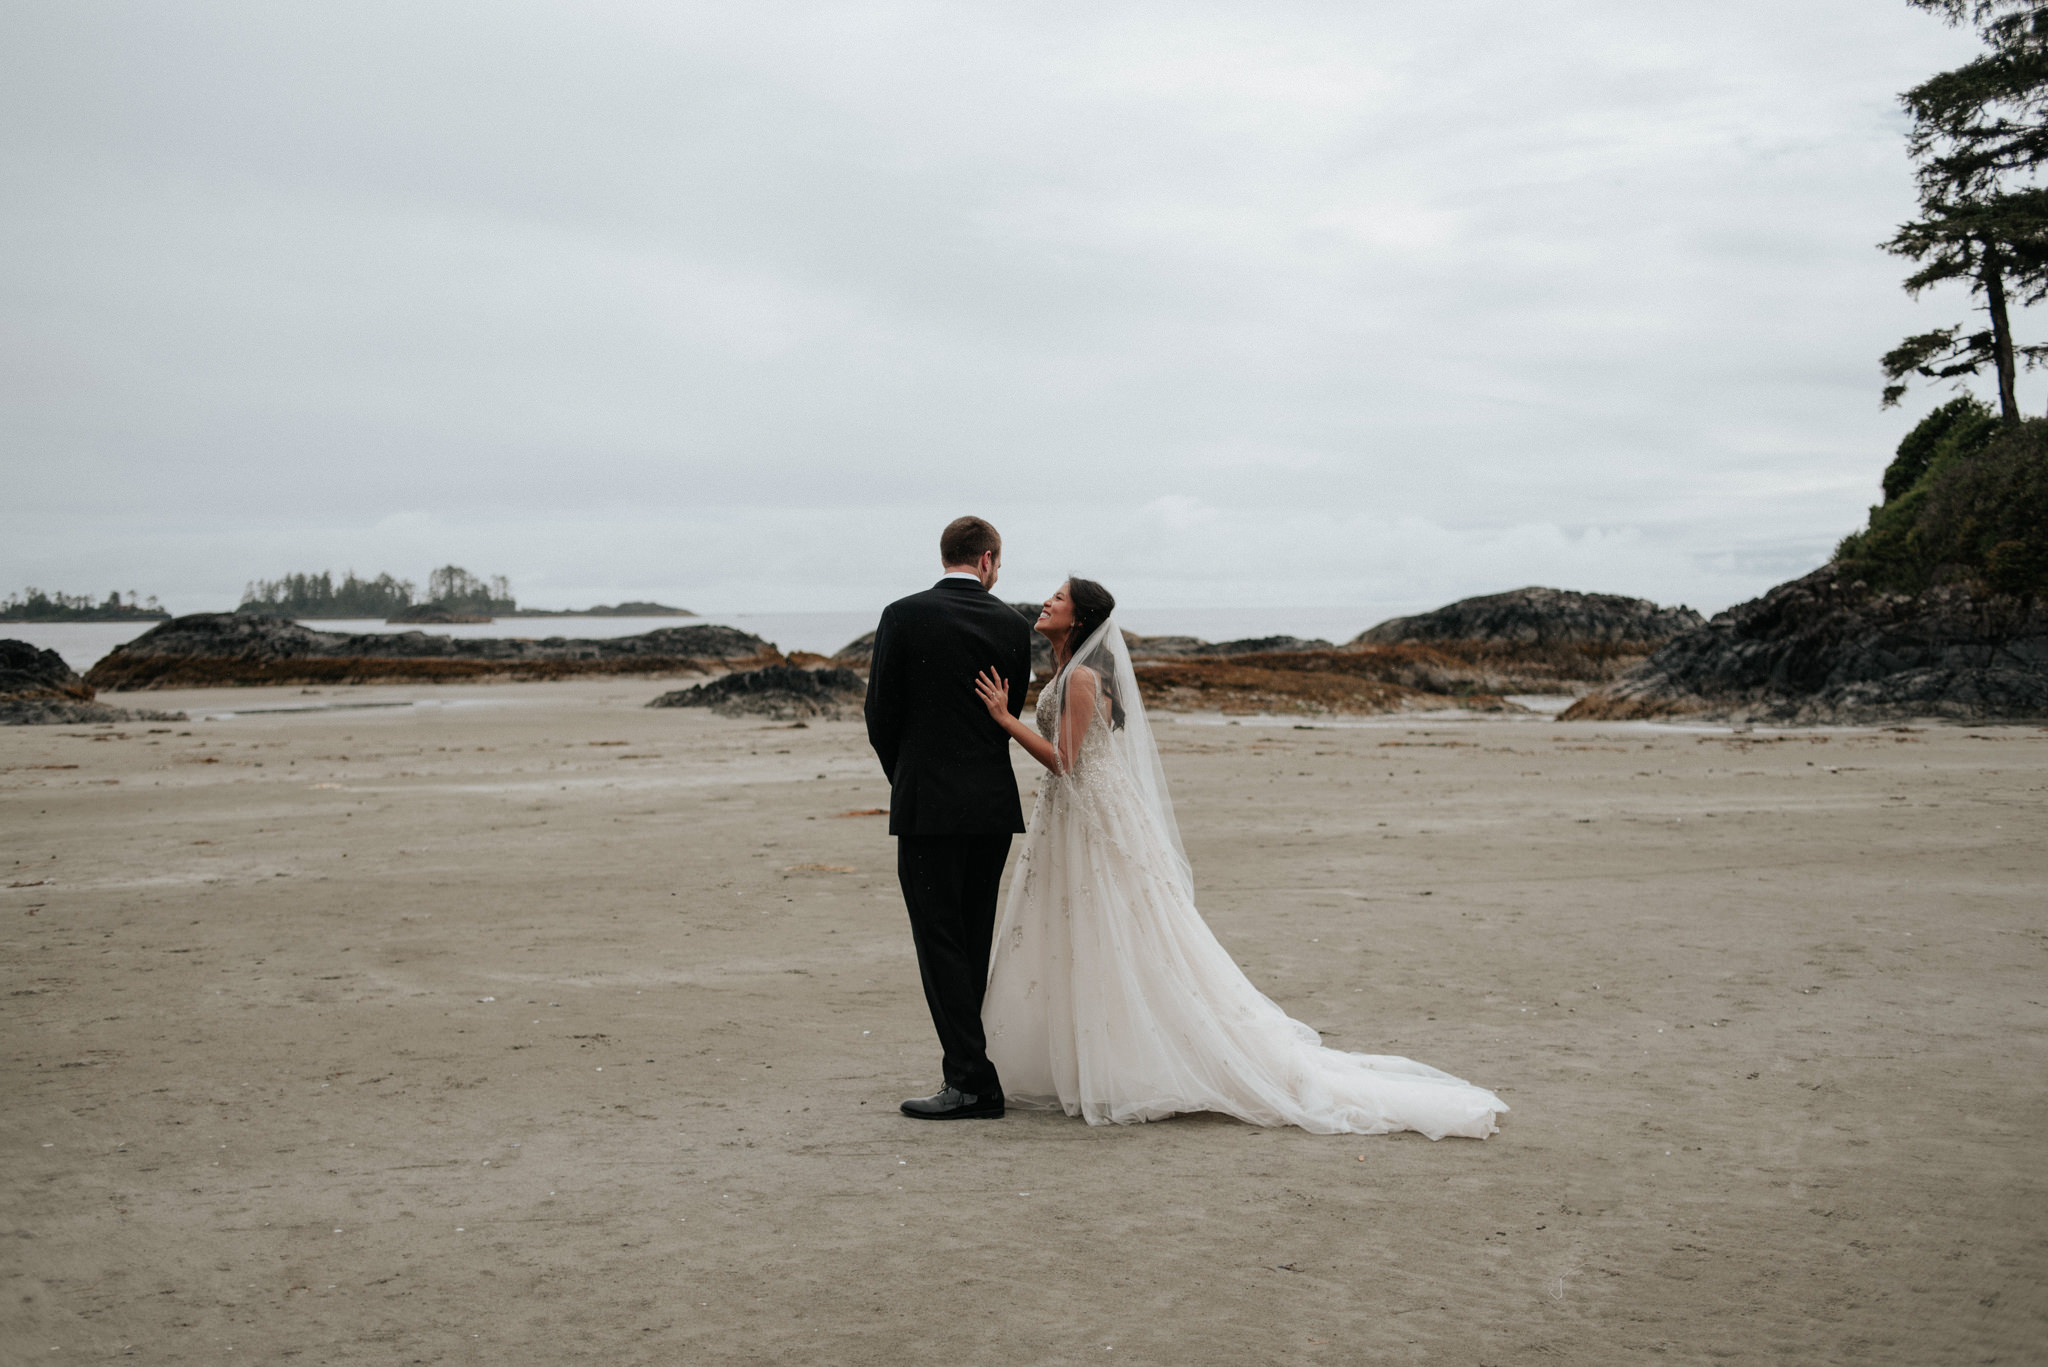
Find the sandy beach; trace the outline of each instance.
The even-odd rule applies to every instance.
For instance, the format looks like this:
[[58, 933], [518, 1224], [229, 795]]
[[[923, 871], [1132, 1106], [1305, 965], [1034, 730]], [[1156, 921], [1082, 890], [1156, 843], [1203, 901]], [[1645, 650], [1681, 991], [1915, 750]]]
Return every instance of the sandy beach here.
[[6, 938], [0, 1132], [7, 1173], [0, 1360], [317, 1363], [1243, 1363], [2044, 1362], [2048, 1347], [2048, 727], [1757, 730], [1418, 715], [1336, 728], [1178, 717], [1159, 728], [1205, 915], [1262, 989], [1341, 1048], [1407, 1054], [1498, 1090], [1514, 1110], [1489, 1141], [1317, 1137], [1203, 1116], [1116, 1130], [1040, 1113], [933, 1126], [894, 1112], [938, 1073], [883, 820], [886, 786], [855, 722], [792, 727], [640, 706], [667, 683], [621, 678], [534, 684], [159, 692], [102, 702], [189, 710], [192, 723], [0, 729], [0, 923]]

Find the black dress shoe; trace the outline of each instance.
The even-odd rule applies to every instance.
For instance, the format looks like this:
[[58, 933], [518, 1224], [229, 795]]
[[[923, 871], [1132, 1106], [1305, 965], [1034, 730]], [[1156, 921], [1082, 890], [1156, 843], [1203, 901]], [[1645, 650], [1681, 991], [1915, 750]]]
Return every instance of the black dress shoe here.
[[949, 1085], [933, 1095], [905, 1100], [899, 1107], [904, 1114], [916, 1118], [938, 1120], [981, 1118], [1000, 1118], [1005, 1114], [1002, 1095], [982, 1096], [964, 1092]]

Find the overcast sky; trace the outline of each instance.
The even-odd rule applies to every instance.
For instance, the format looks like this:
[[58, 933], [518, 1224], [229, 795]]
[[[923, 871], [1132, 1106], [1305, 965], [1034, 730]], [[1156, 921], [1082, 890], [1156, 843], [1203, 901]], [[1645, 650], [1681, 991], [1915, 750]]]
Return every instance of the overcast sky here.
[[0, 589], [143, 590], [181, 611], [231, 607], [247, 579], [327, 566], [416, 578], [451, 558], [543, 607], [649, 597], [719, 611], [869, 608], [932, 578], [938, 527], [972, 510], [1006, 534], [1005, 590], [1037, 597], [1071, 568], [1143, 606], [1358, 605], [1365, 620], [1532, 582], [1721, 608], [1819, 564], [1864, 515], [1892, 446], [1939, 390], [1881, 414], [1877, 357], [1904, 335], [1959, 318], [1959, 299], [1903, 297], [1900, 265], [1874, 248], [1912, 209], [1896, 92], [1975, 51], [1975, 41], [1894, 0], [1232, 3], [375, 3], [323, 4], [0, 2]]

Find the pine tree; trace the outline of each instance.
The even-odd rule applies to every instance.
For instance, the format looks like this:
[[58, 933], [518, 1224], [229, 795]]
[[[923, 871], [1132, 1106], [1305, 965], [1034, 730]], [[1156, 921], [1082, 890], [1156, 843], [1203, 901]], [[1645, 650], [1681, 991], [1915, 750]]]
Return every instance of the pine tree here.
[[1903, 284], [1910, 296], [1940, 282], [1963, 281], [1982, 302], [1988, 326], [1968, 332], [1962, 323], [1909, 337], [1883, 357], [1885, 407], [1897, 404], [1908, 376], [1953, 380], [1991, 368], [1997, 379], [2001, 418], [2017, 422], [2016, 373], [2022, 361], [2030, 368], [2048, 357], [2048, 348], [2016, 345], [2010, 319], [2012, 304], [2029, 305], [2048, 295], [2048, 193], [2024, 182], [2048, 157], [2048, 4], [2040, 0], [1908, 0], [1954, 24], [1973, 23], [1989, 50], [1963, 67], [1936, 75], [1901, 96], [1914, 121], [1907, 148], [1915, 161], [1922, 216], [1900, 228], [1884, 249], [1921, 265]]
[[1884, 406], [1894, 406], [1905, 391], [1907, 375], [1942, 380], [1974, 375], [1990, 365], [1997, 380], [2001, 416], [2017, 422], [2016, 371], [2023, 360], [2030, 369], [2048, 356], [2048, 347], [2015, 345], [2010, 318], [2011, 303], [2032, 304], [2048, 294], [2048, 191], [2032, 189], [1984, 194], [1974, 200], [1922, 198], [1922, 217], [1901, 227], [1884, 248], [1921, 265], [1903, 284], [1910, 296], [1942, 282], [1965, 281], [1982, 302], [1989, 326], [1966, 332], [1962, 323], [1912, 336], [1881, 358], [1885, 375]]

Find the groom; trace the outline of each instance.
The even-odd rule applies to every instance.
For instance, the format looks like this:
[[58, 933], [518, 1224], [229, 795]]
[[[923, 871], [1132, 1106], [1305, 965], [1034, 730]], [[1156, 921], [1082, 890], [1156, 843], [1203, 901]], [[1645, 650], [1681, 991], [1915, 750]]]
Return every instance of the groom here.
[[1022, 615], [992, 595], [1001, 562], [1001, 539], [993, 526], [978, 517], [960, 517], [947, 526], [939, 539], [944, 576], [931, 588], [885, 607], [876, 632], [865, 705], [868, 736], [891, 782], [890, 833], [898, 838], [898, 872], [917, 952], [924, 992], [943, 1051], [943, 1086], [935, 1095], [903, 1101], [904, 1114], [925, 1119], [996, 1118], [1005, 1113], [1002, 1085], [987, 1054], [981, 1018], [1000, 878], [1013, 834], [1025, 830], [1006, 737], [974, 693], [975, 676], [991, 668], [1008, 682], [1010, 714], [1020, 715], [1030, 675], [1032, 632]]

